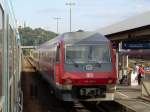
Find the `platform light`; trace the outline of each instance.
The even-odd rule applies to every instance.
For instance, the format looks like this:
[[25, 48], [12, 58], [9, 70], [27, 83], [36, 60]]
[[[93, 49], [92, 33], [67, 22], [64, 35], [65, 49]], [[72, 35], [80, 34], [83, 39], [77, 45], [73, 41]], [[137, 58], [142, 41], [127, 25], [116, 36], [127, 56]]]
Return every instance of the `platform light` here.
[[64, 19], [60, 17], [54, 17], [54, 18], [57, 22], [57, 32], [58, 34], [59, 24], [59, 20]]
[[76, 5], [74, 4], [76, 3], [69, 2], [65, 4], [69, 6], [70, 6], [70, 33], [72, 30], [72, 6]]

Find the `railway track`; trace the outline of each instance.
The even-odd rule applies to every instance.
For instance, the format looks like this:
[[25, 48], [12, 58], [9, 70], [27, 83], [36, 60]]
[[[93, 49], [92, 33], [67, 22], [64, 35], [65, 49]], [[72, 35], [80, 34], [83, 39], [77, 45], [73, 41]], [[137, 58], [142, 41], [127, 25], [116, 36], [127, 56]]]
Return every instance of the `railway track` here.
[[[90, 103], [81, 102], [67, 103], [62, 102], [57, 99], [56, 98], [52, 91], [50, 86], [49, 85], [45, 80], [43, 80], [41, 76], [35, 69], [32, 65], [33, 64], [30, 59], [30, 58], [25, 57], [23, 61], [23, 65], [22, 80], [22, 88], [24, 95], [24, 111], [22, 112], [120, 112], [122, 111], [117, 111], [113, 109], [110, 108], [110, 106], [114, 103], [112, 102], [107, 103], [109, 102], [102, 103], [102, 102], [96, 105], [94, 105]], [[112, 105], [115, 106], [117, 105]]]

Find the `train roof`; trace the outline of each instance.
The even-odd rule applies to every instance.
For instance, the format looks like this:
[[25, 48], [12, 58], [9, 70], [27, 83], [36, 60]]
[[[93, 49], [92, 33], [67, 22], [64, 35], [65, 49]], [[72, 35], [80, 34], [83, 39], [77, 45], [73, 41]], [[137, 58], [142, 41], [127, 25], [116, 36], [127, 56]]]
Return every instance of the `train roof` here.
[[41, 47], [48, 46], [54, 44], [55, 44], [62, 41], [66, 44], [75, 44], [75, 43], [79, 44], [84, 42], [86, 44], [92, 44], [92, 43], [96, 44], [110, 41], [106, 38], [106, 37], [97, 32], [66, 32], [68, 33], [64, 33], [49, 41], [48, 41], [40, 46]]
[[108, 39], [99, 33], [95, 32], [69, 32], [71, 33], [66, 33], [63, 35], [63, 39], [65, 43], [72, 43], [73, 42], [74, 43], [82, 41], [93, 42], [102, 42], [106, 41], [104, 42], [108, 41]]

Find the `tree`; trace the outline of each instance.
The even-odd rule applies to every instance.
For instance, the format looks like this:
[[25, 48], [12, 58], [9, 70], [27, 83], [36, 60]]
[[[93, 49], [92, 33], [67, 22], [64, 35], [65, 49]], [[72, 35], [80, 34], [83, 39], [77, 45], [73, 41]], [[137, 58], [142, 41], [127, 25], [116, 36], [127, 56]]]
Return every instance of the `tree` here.
[[24, 46], [36, 46], [45, 42], [46, 41], [47, 41], [57, 36], [58, 34], [55, 33], [50, 31], [45, 30], [41, 28], [32, 29], [31, 27], [26, 27], [22, 28], [24, 27], [19, 27], [19, 32], [21, 39], [21, 44]]

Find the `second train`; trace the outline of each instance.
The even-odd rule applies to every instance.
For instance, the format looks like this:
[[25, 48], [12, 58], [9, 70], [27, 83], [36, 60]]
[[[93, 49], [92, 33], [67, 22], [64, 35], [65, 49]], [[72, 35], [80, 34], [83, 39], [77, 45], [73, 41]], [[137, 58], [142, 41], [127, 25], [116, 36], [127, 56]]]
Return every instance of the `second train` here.
[[55, 38], [41, 45], [33, 52], [32, 57], [38, 71], [40, 71], [42, 76], [52, 87], [55, 93], [58, 98], [64, 101], [76, 101], [74, 100], [83, 101], [111, 101], [114, 99], [114, 95], [116, 87], [116, 81], [117, 77], [116, 72], [115, 58], [115, 54], [112, 48], [111, 43], [106, 37], [98, 33], [94, 32], [69, 32], [58, 36]]

